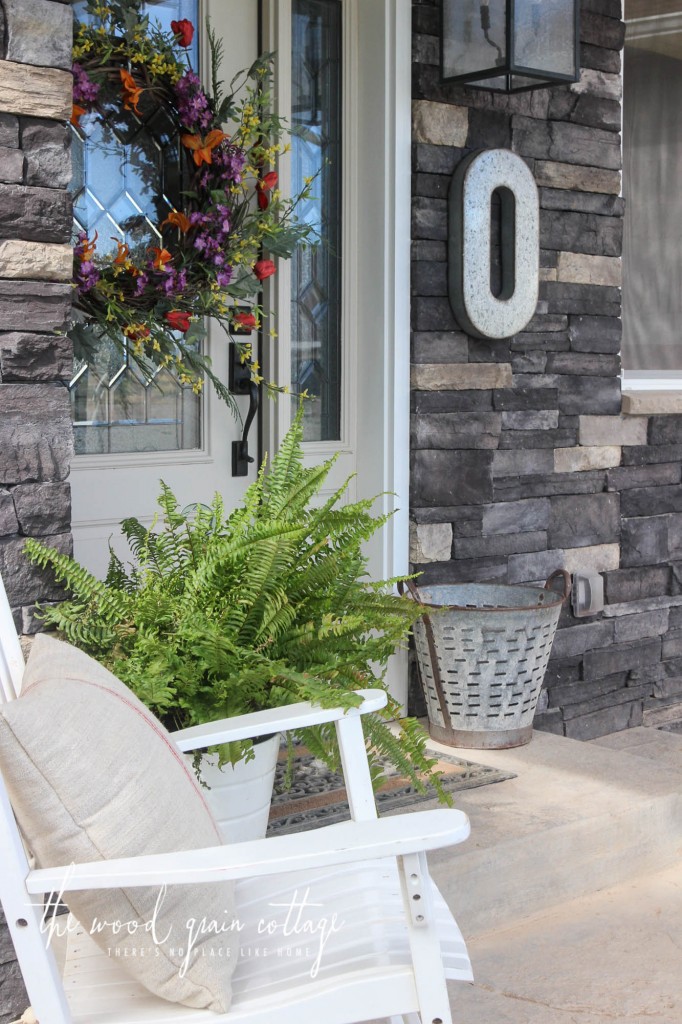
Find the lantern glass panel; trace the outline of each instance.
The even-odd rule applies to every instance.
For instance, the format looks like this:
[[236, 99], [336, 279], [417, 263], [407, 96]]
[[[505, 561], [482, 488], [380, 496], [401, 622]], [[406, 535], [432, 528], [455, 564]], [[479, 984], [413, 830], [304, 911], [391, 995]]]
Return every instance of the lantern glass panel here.
[[514, 0], [514, 62], [515, 66], [561, 75], [573, 76], [575, 72], [575, 5], [569, 0]]
[[528, 76], [512, 75], [505, 74], [505, 75], [482, 79], [478, 81], [470, 81], [466, 83], [467, 88], [477, 88], [495, 91], [510, 92], [519, 92], [537, 88], [540, 86], [549, 86], [555, 83], [551, 81]]
[[505, 66], [507, 57], [506, 46], [506, 1], [500, 0], [443, 0], [443, 24], [444, 28], [443, 51], [443, 74], [445, 78], [462, 76]]

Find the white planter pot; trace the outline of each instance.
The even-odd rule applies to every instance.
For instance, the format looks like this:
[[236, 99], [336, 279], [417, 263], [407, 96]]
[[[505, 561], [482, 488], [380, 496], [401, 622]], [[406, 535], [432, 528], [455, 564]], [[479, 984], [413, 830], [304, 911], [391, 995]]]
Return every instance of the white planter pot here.
[[266, 833], [273, 789], [276, 764], [281, 737], [277, 734], [266, 741], [254, 744], [254, 758], [248, 762], [241, 761], [236, 765], [227, 764], [219, 769], [217, 755], [203, 755], [201, 763], [201, 778], [210, 789], [202, 789], [225, 843], [241, 842], [264, 837]]

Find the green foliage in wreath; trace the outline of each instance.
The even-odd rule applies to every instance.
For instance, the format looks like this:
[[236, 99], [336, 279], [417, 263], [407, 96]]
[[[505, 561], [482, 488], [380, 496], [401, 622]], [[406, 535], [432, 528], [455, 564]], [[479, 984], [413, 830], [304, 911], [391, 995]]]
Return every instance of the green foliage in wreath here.
[[[264, 463], [242, 506], [227, 516], [217, 494], [211, 505], [182, 510], [170, 490], [163, 484], [159, 501], [163, 520], [148, 530], [133, 518], [121, 525], [137, 562], [127, 568], [112, 551], [107, 581], [101, 582], [74, 561], [30, 538], [24, 550], [35, 563], [50, 568], [74, 598], [42, 612], [46, 623], [56, 626], [67, 639], [93, 655], [127, 684], [172, 729], [311, 699], [326, 707], [357, 707], [359, 688], [386, 688], [383, 679], [389, 657], [406, 641], [420, 607], [390, 592], [397, 580], [367, 583], [363, 546], [389, 517], [373, 517], [371, 499], [340, 505], [346, 484], [318, 507], [314, 506], [335, 459], [315, 468], [302, 467], [302, 418], [300, 412], [266, 475]], [[425, 777], [441, 791], [425, 746], [426, 736], [415, 719], [390, 720], [399, 717], [399, 707], [391, 697], [384, 712], [363, 716], [374, 779], [381, 778], [381, 759], [389, 760], [422, 791]], [[321, 726], [302, 733], [309, 749], [336, 771], [339, 767], [334, 726]], [[249, 742], [219, 748], [222, 760], [238, 761], [249, 751]]]
[[223, 44], [208, 26], [212, 88], [206, 90], [187, 56], [196, 29], [187, 19], [171, 23], [171, 34], [141, 14], [142, 0], [87, 0], [87, 20], [76, 21], [73, 51], [74, 103], [72, 122], [77, 132], [84, 129], [87, 118], [99, 118], [105, 132], [115, 123], [128, 129], [143, 126], [161, 110], [177, 136], [184, 190], [157, 228], [158, 245], [130, 238], [97, 239], [81, 232], [76, 240], [74, 273], [76, 320], [72, 331], [80, 352], [92, 352], [103, 337], [128, 350], [149, 377], [155, 366], [174, 368], [182, 382], [199, 391], [206, 373], [223, 399], [233, 401], [200, 349], [207, 316], [218, 320], [228, 332], [248, 333], [259, 326], [260, 310], [254, 301], [262, 282], [276, 272], [274, 257], [287, 258], [310, 233], [310, 226], [296, 218], [297, 203], [310, 196], [311, 179], [298, 196], [287, 198], [280, 191], [275, 167], [278, 156], [290, 147], [282, 141], [287, 130], [283, 120], [272, 111], [270, 90], [274, 55], [266, 54], [232, 80], [227, 91], [219, 79]]

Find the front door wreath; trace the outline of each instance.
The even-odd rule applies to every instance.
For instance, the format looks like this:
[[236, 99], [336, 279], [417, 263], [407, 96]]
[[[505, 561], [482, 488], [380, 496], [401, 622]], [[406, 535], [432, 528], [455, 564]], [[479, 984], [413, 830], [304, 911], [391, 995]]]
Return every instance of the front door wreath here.
[[[74, 274], [76, 322], [73, 326], [74, 341], [86, 353], [104, 337], [127, 351], [149, 378], [157, 366], [173, 368], [182, 382], [199, 392], [206, 374], [222, 398], [231, 403], [229, 392], [213, 372], [200, 344], [206, 332], [206, 318], [215, 318], [229, 332], [247, 333], [259, 326], [261, 310], [254, 298], [262, 282], [277, 271], [273, 257], [287, 258], [312, 229], [296, 217], [296, 206], [310, 195], [312, 181], [307, 179], [302, 192], [287, 199], [278, 188], [277, 157], [290, 147], [283, 142], [288, 127], [271, 108], [270, 86], [275, 55], [265, 54], [232, 81], [227, 92], [219, 77], [223, 45], [208, 25], [211, 89], [206, 89], [188, 57], [196, 27], [186, 19], [172, 22], [169, 34], [142, 12], [142, 0], [88, 0], [85, 19], [75, 22], [73, 117], [76, 132], [88, 117], [100, 118], [104, 125], [132, 123], [139, 128], [161, 109], [179, 139], [182, 185], [177, 203], [155, 227], [156, 243], [113, 236], [114, 243], [80, 231], [76, 242]], [[257, 363], [252, 374], [260, 381]]]

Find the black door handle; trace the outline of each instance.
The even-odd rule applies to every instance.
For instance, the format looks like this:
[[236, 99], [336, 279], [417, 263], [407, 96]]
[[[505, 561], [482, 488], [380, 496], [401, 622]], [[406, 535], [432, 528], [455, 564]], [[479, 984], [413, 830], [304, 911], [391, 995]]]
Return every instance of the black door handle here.
[[246, 476], [248, 472], [248, 465], [254, 462], [254, 458], [248, 454], [248, 434], [259, 407], [259, 385], [254, 381], [250, 381], [248, 385], [249, 395], [249, 409], [244, 424], [241, 440], [233, 441], [232, 446], [232, 476]]
[[232, 441], [232, 477], [247, 476], [249, 464], [253, 464], [254, 458], [248, 453], [248, 435], [259, 407], [260, 391], [259, 385], [251, 379], [251, 361], [242, 361], [241, 348], [233, 342], [230, 345], [230, 369], [229, 388], [232, 393], [238, 395], [249, 395], [249, 408], [244, 422], [241, 440]]

